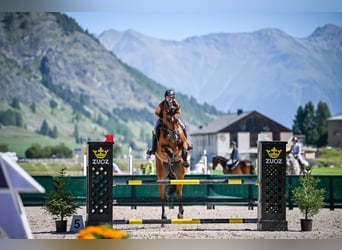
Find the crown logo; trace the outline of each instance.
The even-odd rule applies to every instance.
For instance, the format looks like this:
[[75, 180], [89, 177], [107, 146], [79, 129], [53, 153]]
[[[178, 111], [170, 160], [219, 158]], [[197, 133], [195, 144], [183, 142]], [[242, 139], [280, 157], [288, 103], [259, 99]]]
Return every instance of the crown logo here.
[[110, 149], [105, 150], [101, 148], [103, 147], [101, 147], [97, 150], [92, 150], [94, 153], [96, 158], [101, 159], [105, 158], [106, 157], [109, 150]]
[[270, 150], [265, 149], [267, 150], [266, 151], [269, 157], [275, 159], [273, 158], [278, 158], [280, 154], [282, 151], [282, 149], [279, 149], [279, 150], [274, 147]]

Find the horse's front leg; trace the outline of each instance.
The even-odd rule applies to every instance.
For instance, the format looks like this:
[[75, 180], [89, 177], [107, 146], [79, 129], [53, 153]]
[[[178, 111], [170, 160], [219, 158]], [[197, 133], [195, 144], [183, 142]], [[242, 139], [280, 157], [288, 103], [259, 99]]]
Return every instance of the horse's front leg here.
[[158, 186], [160, 194], [161, 201], [162, 205], [162, 210], [161, 219], [167, 219], [165, 212], [165, 204], [166, 200], [165, 191], [165, 185], [162, 185], [162, 184]]
[[177, 185], [177, 195], [179, 206], [179, 211], [177, 217], [178, 219], [182, 219], [183, 218], [184, 210], [182, 202], [182, 186], [184, 185]]

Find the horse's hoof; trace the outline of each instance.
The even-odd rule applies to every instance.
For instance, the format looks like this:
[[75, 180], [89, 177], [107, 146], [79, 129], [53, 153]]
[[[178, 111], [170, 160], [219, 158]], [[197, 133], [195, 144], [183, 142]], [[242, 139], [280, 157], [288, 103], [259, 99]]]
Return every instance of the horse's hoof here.
[[179, 219], [183, 219], [184, 218], [183, 214], [179, 213], [178, 212], [177, 218]]

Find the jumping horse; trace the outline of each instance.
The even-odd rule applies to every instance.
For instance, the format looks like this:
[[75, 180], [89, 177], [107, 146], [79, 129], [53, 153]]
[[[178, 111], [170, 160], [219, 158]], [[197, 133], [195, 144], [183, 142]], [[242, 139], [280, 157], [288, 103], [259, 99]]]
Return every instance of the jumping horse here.
[[[158, 180], [173, 179], [184, 179], [186, 169], [183, 165], [184, 160], [183, 159], [188, 147], [188, 143], [183, 130], [178, 121], [178, 115], [174, 113], [174, 108], [166, 103], [162, 111], [162, 122], [160, 130], [157, 136], [158, 140], [155, 154], [156, 158], [156, 172]], [[179, 211], [177, 216], [179, 219], [183, 218], [184, 211], [182, 201], [182, 191], [183, 185], [179, 184], [175, 185], [169, 185], [168, 195], [173, 195], [176, 191], [179, 207]], [[166, 194], [165, 192], [166, 188], [164, 184], [159, 184], [158, 186], [162, 203], [162, 210], [161, 219], [167, 219], [165, 212]]]
[[243, 160], [239, 161], [235, 168], [234, 167], [227, 165], [227, 161], [230, 160], [222, 156], [214, 156], [212, 159], [212, 168], [214, 171], [219, 163], [223, 168], [223, 174], [253, 174], [255, 173], [255, 169], [253, 164], [248, 160]]

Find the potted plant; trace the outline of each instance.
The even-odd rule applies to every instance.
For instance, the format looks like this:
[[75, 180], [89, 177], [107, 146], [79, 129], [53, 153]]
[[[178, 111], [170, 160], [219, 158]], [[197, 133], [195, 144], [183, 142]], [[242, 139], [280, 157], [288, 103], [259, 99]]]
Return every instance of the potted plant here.
[[299, 181], [300, 185], [296, 187], [292, 188], [293, 200], [297, 205], [305, 219], [301, 219], [301, 231], [312, 231], [312, 220], [313, 216], [317, 214], [323, 208], [324, 204], [324, 195], [325, 191], [323, 188], [318, 190], [317, 185], [320, 181], [318, 177], [314, 178], [310, 173], [299, 177]]
[[72, 192], [65, 190], [67, 182], [66, 171], [66, 167], [62, 167], [58, 175], [54, 177], [54, 189], [47, 195], [45, 203], [45, 208], [49, 213], [55, 217], [56, 225], [56, 232], [66, 232], [67, 222], [66, 217], [70, 216], [76, 213], [77, 208], [81, 207], [76, 203], [76, 198]]

